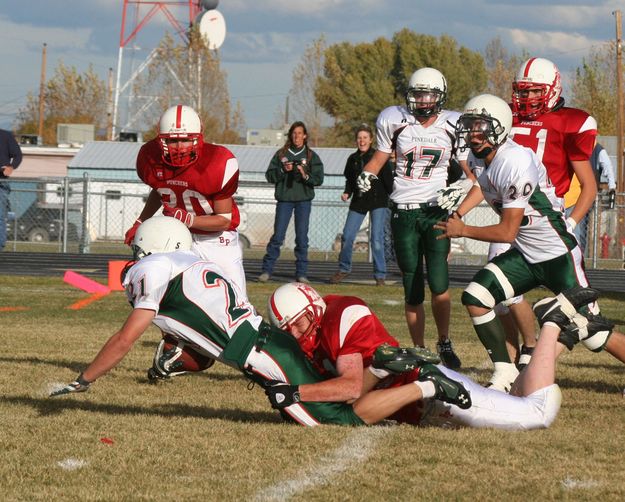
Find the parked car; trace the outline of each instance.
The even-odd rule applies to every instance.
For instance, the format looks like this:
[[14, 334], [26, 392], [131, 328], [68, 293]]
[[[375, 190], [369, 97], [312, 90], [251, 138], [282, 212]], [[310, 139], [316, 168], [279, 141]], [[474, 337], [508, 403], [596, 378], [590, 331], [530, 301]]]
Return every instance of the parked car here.
[[[38, 243], [57, 241], [62, 237], [63, 227], [63, 207], [56, 207], [44, 206], [39, 203], [35, 202], [23, 213], [18, 217], [7, 218], [7, 239], [14, 240], [28, 241]], [[72, 241], [78, 240], [81, 217], [81, 212], [75, 209], [70, 209], [68, 213], [68, 239]]]

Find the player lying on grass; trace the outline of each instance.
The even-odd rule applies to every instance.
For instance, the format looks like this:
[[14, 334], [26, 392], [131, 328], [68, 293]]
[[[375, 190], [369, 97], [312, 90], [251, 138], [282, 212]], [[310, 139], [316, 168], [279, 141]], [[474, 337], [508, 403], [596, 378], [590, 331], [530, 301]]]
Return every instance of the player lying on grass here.
[[[190, 251], [192, 239], [188, 228], [177, 219], [166, 217], [153, 217], [140, 225], [134, 238], [133, 249], [137, 262], [128, 269], [123, 280], [127, 295], [133, 309], [121, 329], [108, 340], [94, 359], [75, 381], [52, 394], [54, 396], [86, 391], [94, 381], [115, 367], [153, 322], [167, 336], [179, 340], [180, 344], [156, 358], [154, 369], [164, 376], [185, 369], [183, 355], [191, 353], [201, 354], [220, 361], [240, 371], [249, 379], [266, 387], [269, 381], [280, 381], [295, 385], [318, 383], [326, 379], [313, 367], [291, 335], [264, 322], [241, 290], [234, 284], [224, 278], [220, 268], [211, 262], [204, 261]], [[308, 426], [322, 423], [360, 425], [365, 423], [356, 409], [346, 402], [293, 402], [282, 403], [281, 412], [284, 417]], [[436, 372], [418, 376], [436, 383], [439, 378], [447, 378]], [[441, 397], [452, 400], [456, 397], [442, 393]], [[416, 350], [412, 358], [418, 359]]]
[[[535, 304], [535, 312], [541, 326], [540, 338], [530, 363], [515, 381], [511, 395], [483, 387], [465, 376], [441, 365], [436, 366], [426, 361], [418, 361], [416, 369], [394, 376], [388, 370], [410, 370], [410, 349], [401, 349], [376, 316], [363, 301], [355, 297], [330, 295], [322, 298], [310, 285], [291, 283], [279, 287], [268, 300], [271, 323], [290, 332], [316, 366], [334, 377], [320, 383], [299, 385], [275, 382], [265, 389], [274, 407], [279, 408], [292, 402], [323, 401], [350, 401], [364, 422], [374, 423], [388, 417], [403, 423], [450, 426], [488, 427], [515, 430], [523, 430], [548, 427], [555, 419], [561, 403], [560, 389], [555, 383], [555, 364], [558, 341], [571, 345], [600, 331], [611, 331], [612, 324], [600, 317], [579, 315], [575, 310], [597, 299], [597, 291], [587, 288], [574, 288], [554, 298], [547, 298]], [[456, 404], [430, 398], [442, 392], [455, 396]], [[440, 374], [445, 376], [430, 383], [423, 375]], [[466, 402], [468, 392], [471, 405]]]

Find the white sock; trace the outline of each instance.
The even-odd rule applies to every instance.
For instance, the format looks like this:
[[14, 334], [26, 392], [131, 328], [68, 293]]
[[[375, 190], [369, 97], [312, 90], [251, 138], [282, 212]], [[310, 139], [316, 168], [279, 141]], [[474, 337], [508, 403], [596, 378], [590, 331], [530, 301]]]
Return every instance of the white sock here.
[[422, 395], [424, 399], [434, 397], [436, 393], [436, 389], [434, 383], [431, 381], [425, 381], [423, 382], [417, 381], [412, 382], [421, 389]]

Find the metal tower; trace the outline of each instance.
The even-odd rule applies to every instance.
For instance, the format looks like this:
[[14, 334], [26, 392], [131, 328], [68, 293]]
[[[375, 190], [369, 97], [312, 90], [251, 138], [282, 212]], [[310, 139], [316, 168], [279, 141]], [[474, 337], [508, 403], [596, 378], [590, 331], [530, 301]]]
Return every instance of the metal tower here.
[[155, 102], [155, 98], [147, 98], [142, 102], [135, 103], [132, 87], [132, 82], [145, 69], [156, 54], [156, 47], [152, 47], [150, 52], [142, 62], [137, 63], [134, 56], [141, 50], [147, 50], [138, 45], [138, 35], [158, 14], [162, 14], [173, 28], [175, 32], [184, 42], [188, 42], [187, 31], [198, 14], [211, 3], [204, 0], [174, 0], [162, 1], [140, 0], [123, 0], [123, 8], [117, 69], [112, 116], [112, 139], [117, 139], [120, 131], [136, 126], [138, 117]]

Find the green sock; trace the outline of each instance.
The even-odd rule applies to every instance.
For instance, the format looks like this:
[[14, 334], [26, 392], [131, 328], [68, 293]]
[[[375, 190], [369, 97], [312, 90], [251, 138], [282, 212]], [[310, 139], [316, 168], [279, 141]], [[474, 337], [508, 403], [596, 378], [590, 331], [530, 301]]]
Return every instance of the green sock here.
[[502, 362], [511, 363], [505, 342], [505, 333], [499, 319], [492, 310], [486, 314], [476, 317], [472, 317], [474, 328], [481, 342], [484, 346], [493, 362]]

